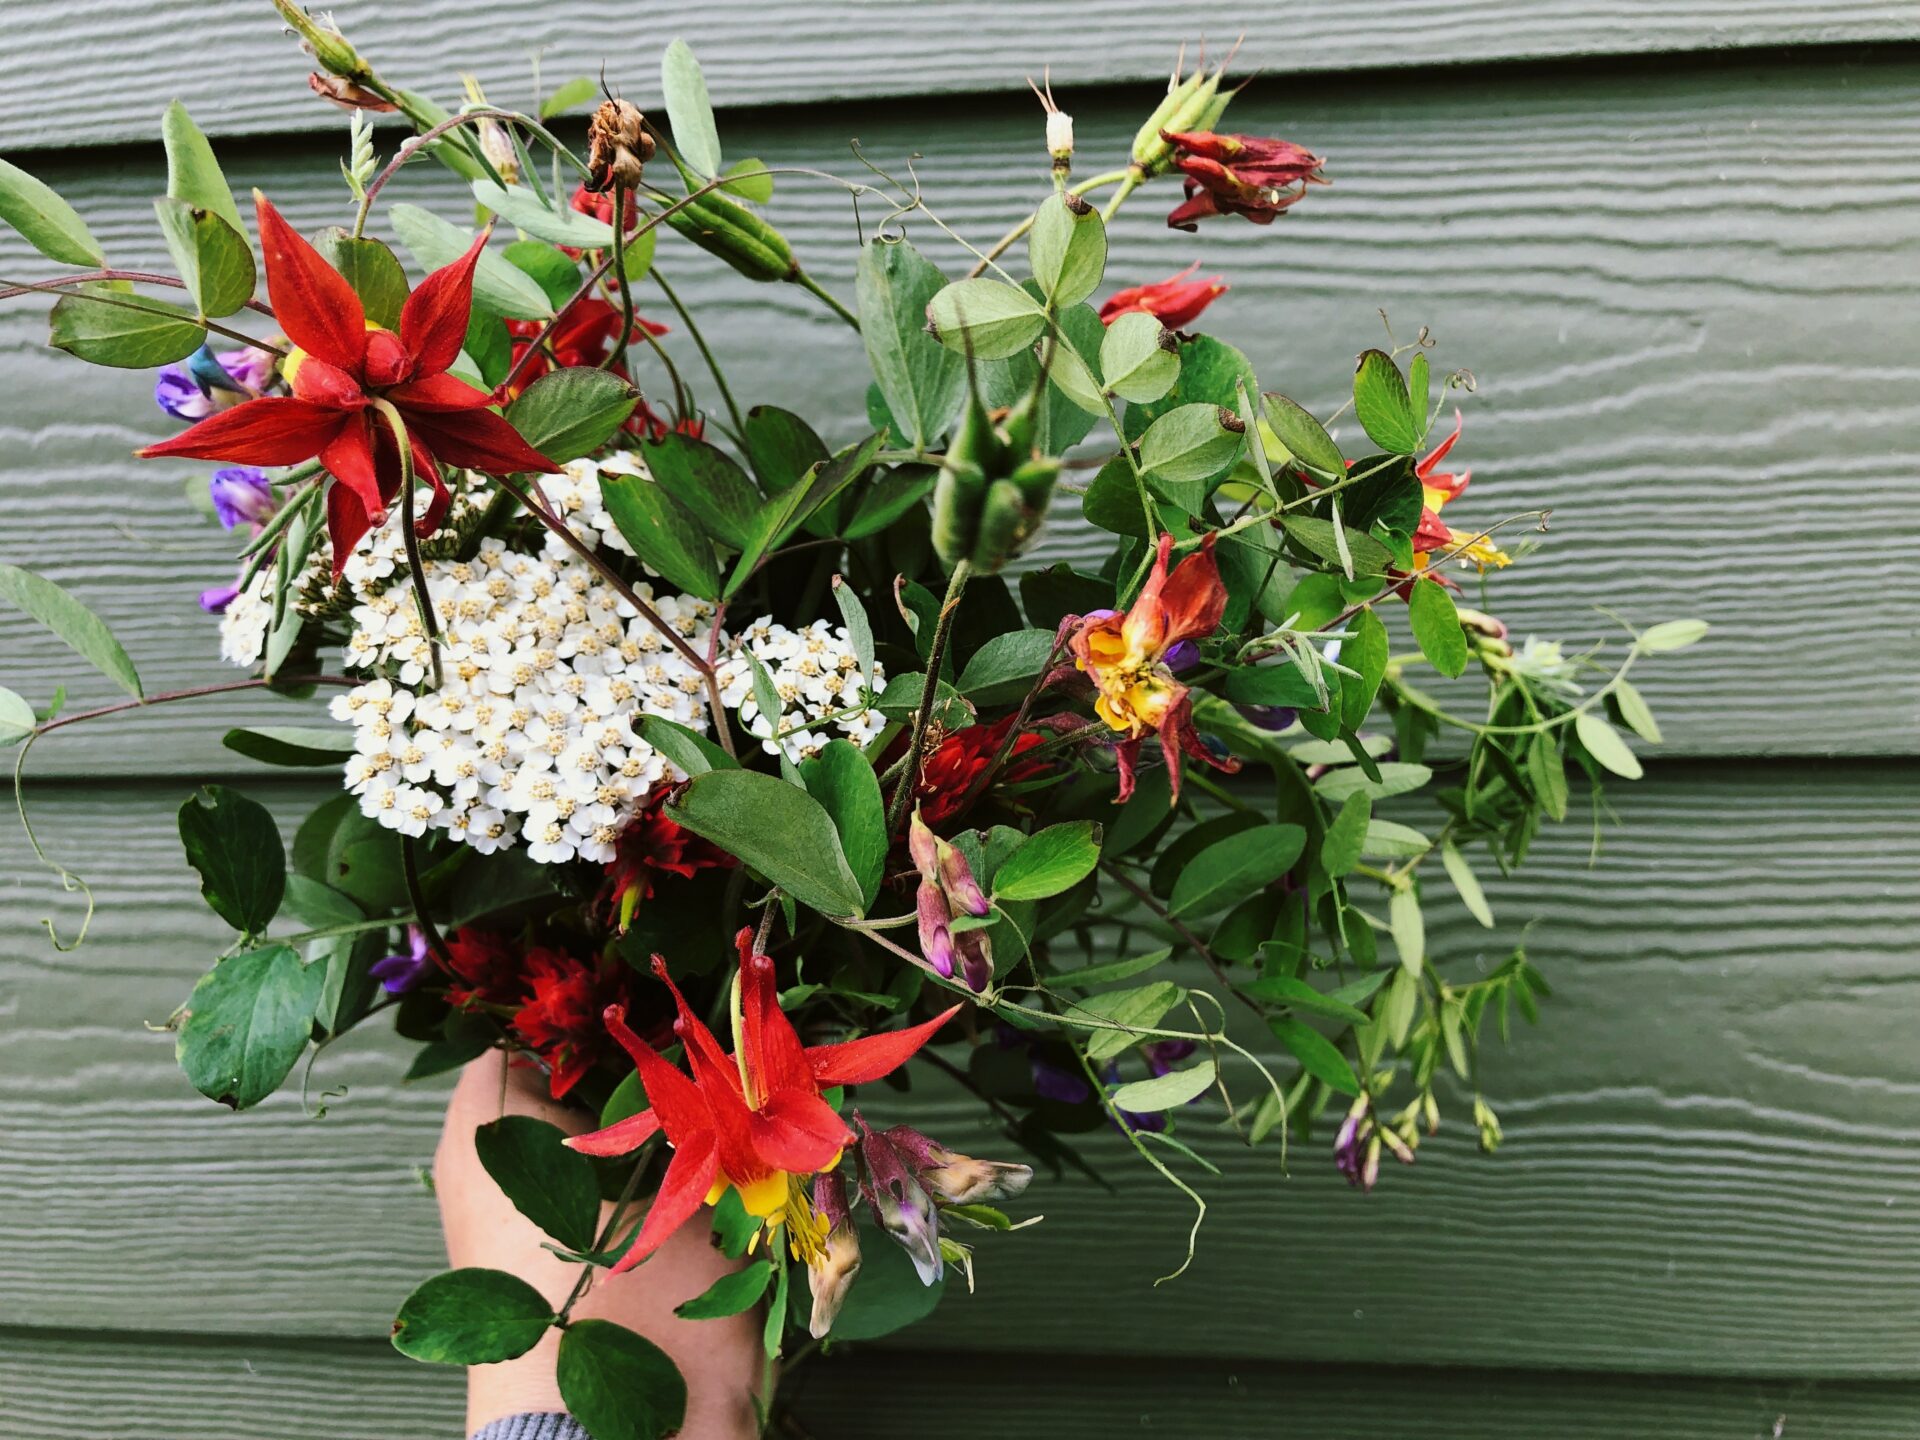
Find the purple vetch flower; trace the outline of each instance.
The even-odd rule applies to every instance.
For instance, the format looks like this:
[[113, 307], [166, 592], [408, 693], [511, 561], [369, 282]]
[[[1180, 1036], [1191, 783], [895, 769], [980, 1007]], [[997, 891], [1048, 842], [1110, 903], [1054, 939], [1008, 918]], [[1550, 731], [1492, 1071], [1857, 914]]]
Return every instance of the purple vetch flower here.
[[863, 1169], [862, 1192], [885, 1230], [908, 1254], [923, 1284], [931, 1286], [943, 1273], [937, 1212], [933, 1199], [919, 1181], [908, 1158], [885, 1135], [871, 1131], [857, 1110], [853, 1117], [860, 1136], [857, 1147]]
[[256, 527], [271, 517], [277, 507], [271, 484], [263, 471], [249, 466], [234, 466], [213, 471], [209, 483], [209, 492], [216, 516], [223, 528], [230, 531], [243, 522]]
[[809, 1329], [815, 1340], [827, 1335], [862, 1264], [857, 1228], [851, 1217], [845, 1181], [837, 1170], [819, 1174], [814, 1181], [813, 1206], [827, 1227], [818, 1251], [807, 1258], [809, 1286], [813, 1301]]
[[1034, 1054], [1031, 1058], [1031, 1074], [1035, 1092], [1042, 1098], [1069, 1105], [1083, 1105], [1093, 1097], [1085, 1078]]
[[1201, 657], [1198, 645], [1192, 639], [1183, 639], [1169, 647], [1162, 658], [1162, 662], [1173, 672], [1177, 674], [1191, 668], [1198, 663]]
[[1243, 718], [1261, 729], [1276, 733], [1285, 730], [1292, 725], [1298, 716], [1294, 707], [1253, 705], [1236, 706]]
[[965, 1205], [1016, 1197], [1026, 1189], [1033, 1176], [1032, 1168], [1023, 1164], [980, 1160], [949, 1149], [916, 1130], [903, 1124], [880, 1133], [877, 1138], [889, 1143], [908, 1160], [921, 1186], [939, 1203]]
[[1334, 1151], [1336, 1166], [1354, 1188], [1371, 1191], [1378, 1180], [1382, 1148], [1390, 1149], [1402, 1164], [1413, 1164], [1415, 1158], [1413, 1148], [1390, 1127], [1379, 1124], [1368, 1096], [1362, 1095], [1353, 1102], [1337, 1134]]
[[201, 591], [198, 600], [200, 608], [208, 614], [222, 614], [239, 594], [239, 586], [236, 584], [214, 587]]
[[963, 853], [936, 835], [927, 827], [916, 808], [911, 819], [908, 838], [909, 853], [921, 878], [915, 899], [921, 951], [928, 967], [944, 978], [953, 978], [957, 963], [965, 984], [976, 993], [984, 992], [992, 982], [993, 968], [990, 944], [985, 929], [953, 929], [955, 911], [980, 919], [991, 912], [991, 905], [975, 879]]
[[160, 368], [155, 383], [155, 401], [166, 414], [178, 419], [196, 421], [260, 395], [272, 382], [274, 358], [271, 352], [247, 348], [217, 355], [205, 344], [186, 359]]
[[377, 961], [370, 967], [369, 974], [380, 981], [387, 993], [398, 994], [413, 990], [434, 971], [435, 967], [424, 932], [418, 925], [408, 925], [408, 949]]
[[1140, 1049], [1152, 1075], [1158, 1077], [1169, 1073], [1176, 1065], [1192, 1056], [1197, 1049], [1197, 1042], [1191, 1039], [1166, 1039], [1143, 1044]]

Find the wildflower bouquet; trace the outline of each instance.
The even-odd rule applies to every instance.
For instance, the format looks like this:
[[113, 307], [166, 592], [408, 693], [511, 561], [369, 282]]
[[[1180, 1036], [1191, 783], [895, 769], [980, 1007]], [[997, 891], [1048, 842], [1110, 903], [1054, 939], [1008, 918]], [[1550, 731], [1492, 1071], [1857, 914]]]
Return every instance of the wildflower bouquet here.
[[[236, 572], [201, 595], [236, 681], [150, 695], [110, 632], [61, 587], [0, 565], [0, 594], [48, 624], [132, 697], [83, 714], [0, 690], [0, 740], [19, 745], [97, 716], [259, 687], [327, 708], [224, 737], [254, 761], [330, 771], [342, 784], [292, 832], [235, 789], [207, 785], [180, 807], [179, 834], [208, 905], [235, 933], [171, 1021], [186, 1080], [225, 1106], [257, 1106], [328, 1043], [377, 1019], [419, 1045], [408, 1078], [437, 1075], [498, 1047], [596, 1120], [580, 1137], [521, 1116], [482, 1129], [486, 1168], [582, 1276], [634, 1268], [683, 1225], [706, 1227], [742, 1268], [680, 1308], [696, 1318], [763, 1308], [770, 1359], [798, 1332], [829, 1342], [877, 1336], [926, 1315], [954, 1270], [973, 1286], [976, 1243], [1021, 1246], [1028, 1164], [973, 1159], [907, 1125], [869, 1122], [861, 1091], [923, 1066], [974, 1093], [1001, 1146], [1056, 1174], [1090, 1168], [1071, 1136], [1108, 1127], [1182, 1192], [1208, 1168], [1182, 1135], [1227, 1125], [1251, 1147], [1334, 1129], [1332, 1161], [1363, 1190], [1440, 1122], [1439, 1075], [1454, 1072], [1487, 1150], [1500, 1130], [1480, 1092], [1479, 1039], [1487, 1012], [1533, 1014], [1546, 985], [1522, 952], [1487, 970], [1427, 950], [1425, 908], [1456, 905], [1493, 924], [1476, 870], [1518, 866], [1541, 825], [1640, 766], [1615, 725], [1659, 739], [1627, 668], [1705, 632], [1686, 620], [1630, 632], [1616, 661], [1509, 634], [1462, 591], [1521, 558], [1524, 521], [1464, 502], [1460, 420], [1433, 434], [1467, 372], [1436, 373], [1429, 337], [1359, 354], [1347, 405], [1319, 419], [1194, 325], [1229, 285], [1188, 271], [1117, 289], [1105, 222], [1177, 174], [1172, 228], [1272, 222], [1326, 181], [1320, 157], [1295, 144], [1219, 131], [1233, 94], [1220, 67], [1177, 72], [1117, 169], [1078, 179], [1071, 120], [1045, 91], [1029, 218], [982, 249], [953, 231], [918, 188], [869, 162], [859, 180], [724, 160], [698, 63], [678, 41], [664, 55], [665, 129], [619, 97], [598, 102], [580, 148], [557, 117], [600, 96], [578, 80], [522, 113], [477, 93], [455, 112], [389, 85], [338, 31], [277, 0], [317, 63], [312, 88], [351, 113], [342, 225], [303, 235], [263, 193], [244, 211], [185, 111], [164, 116], [168, 177], [155, 209], [175, 275], [115, 268], [75, 210], [31, 175], [0, 164], [0, 216], [61, 271], [7, 283], [7, 296], [52, 295], [52, 345], [94, 365], [159, 371], [155, 398], [179, 422], [139, 453], [209, 463], [210, 514], [240, 541]], [[426, 1281], [400, 1309], [394, 1344], [423, 1361], [507, 1360], [561, 1326], [560, 1383], [577, 1415], [602, 1440], [672, 1432], [685, 1388], [659, 1350], [495, 1270], [457, 1270]], [[771, 395], [743, 410], [671, 277], [710, 263], [806, 292], [858, 332], [872, 370], [862, 430], [837, 445]], [[837, 185], [885, 216], [860, 245], [852, 304], [818, 282], [770, 219], [775, 183]], [[1041, 525], [1093, 527], [1111, 539], [1097, 568], [1020, 564]], [[437, 161], [471, 188], [472, 216], [394, 202], [411, 162]], [[382, 162], [368, 113], [397, 111], [416, 132]], [[369, 232], [382, 220], [417, 267]]]

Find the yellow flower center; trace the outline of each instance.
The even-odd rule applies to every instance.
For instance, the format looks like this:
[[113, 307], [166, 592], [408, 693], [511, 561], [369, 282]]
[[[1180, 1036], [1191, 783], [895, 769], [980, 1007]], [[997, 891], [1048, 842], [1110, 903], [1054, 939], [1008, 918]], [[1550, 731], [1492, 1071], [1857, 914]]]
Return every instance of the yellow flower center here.
[[812, 1203], [812, 1176], [775, 1172], [740, 1187], [723, 1175], [717, 1178], [706, 1199], [709, 1206], [718, 1202], [730, 1188], [738, 1193], [745, 1211], [764, 1222], [748, 1246], [751, 1254], [763, 1238], [771, 1249], [781, 1233], [784, 1229], [791, 1257], [811, 1266], [823, 1257], [830, 1228], [827, 1218], [816, 1211]]

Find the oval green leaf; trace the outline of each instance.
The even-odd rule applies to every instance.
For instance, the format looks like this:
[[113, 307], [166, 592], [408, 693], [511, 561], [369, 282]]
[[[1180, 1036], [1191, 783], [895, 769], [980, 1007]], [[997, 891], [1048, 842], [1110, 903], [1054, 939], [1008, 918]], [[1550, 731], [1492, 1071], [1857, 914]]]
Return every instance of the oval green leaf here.
[[202, 895], [211, 908], [237, 930], [249, 935], [261, 933], [277, 912], [285, 889], [286, 853], [271, 814], [256, 801], [221, 785], [205, 786], [181, 805], [177, 821], [187, 860], [200, 875]]
[[1354, 379], [1354, 395], [1356, 416], [1369, 437], [1385, 451], [1409, 456], [1418, 449], [1422, 428], [1416, 419], [1405, 379], [1392, 357], [1380, 349], [1369, 349], [1359, 356]]
[[474, 1137], [475, 1151], [489, 1175], [521, 1214], [566, 1248], [580, 1253], [595, 1245], [601, 1198], [593, 1164], [588, 1157], [564, 1146], [565, 1132], [555, 1125], [528, 1115], [509, 1114], [477, 1128]]
[[686, 1385], [674, 1363], [660, 1348], [637, 1333], [609, 1321], [589, 1319], [571, 1322], [562, 1337], [556, 1371], [557, 1384], [569, 1414], [580, 1422], [596, 1440], [663, 1440], [680, 1432], [686, 1411]]
[[1046, 315], [1037, 302], [1022, 289], [985, 277], [958, 281], [939, 289], [927, 306], [926, 315], [935, 337], [950, 350], [971, 354], [975, 360], [999, 360], [1023, 352], [1037, 340], [1047, 327]]
[[307, 1047], [324, 979], [324, 966], [305, 964], [291, 946], [272, 945], [223, 959], [194, 986], [176, 1033], [176, 1060], [184, 1074], [200, 1093], [235, 1110], [247, 1109], [261, 1102], [279, 1087]]
[[672, 818], [732, 854], [805, 905], [829, 916], [844, 917], [864, 913], [863, 891], [851, 872], [832, 818], [823, 805], [803, 789], [772, 775], [747, 770], [714, 770], [695, 777], [668, 809]]
[[1038, 206], [1029, 236], [1029, 257], [1036, 282], [1055, 310], [1074, 305], [1090, 296], [1102, 280], [1107, 254], [1105, 227], [1098, 210], [1085, 200], [1055, 192]]
[[402, 1353], [424, 1362], [466, 1365], [497, 1363], [523, 1355], [539, 1341], [557, 1316], [541, 1293], [520, 1277], [495, 1269], [465, 1268], [436, 1275], [418, 1286], [403, 1304], [392, 1326], [392, 1344]]
[[554, 370], [536, 380], [508, 406], [506, 417], [536, 451], [558, 465], [592, 453], [606, 443], [631, 414], [640, 399], [637, 390], [623, 377], [592, 367], [575, 366]]
[[1266, 824], [1238, 832], [1203, 849], [1182, 869], [1173, 885], [1169, 907], [1171, 915], [1181, 918], [1203, 915], [1235, 905], [1282, 877], [1302, 855], [1306, 837], [1303, 827], [1291, 824]]
[[0, 220], [10, 225], [43, 256], [62, 263], [91, 268], [106, 267], [107, 261], [101, 248], [78, 213], [42, 181], [6, 161], [0, 159]]
[[139, 699], [143, 692], [133, 664], [103, 621], [62, 587], [16, 565], [0, 562], [0, 598], [18, 607], [47, 628], [127, 693]]

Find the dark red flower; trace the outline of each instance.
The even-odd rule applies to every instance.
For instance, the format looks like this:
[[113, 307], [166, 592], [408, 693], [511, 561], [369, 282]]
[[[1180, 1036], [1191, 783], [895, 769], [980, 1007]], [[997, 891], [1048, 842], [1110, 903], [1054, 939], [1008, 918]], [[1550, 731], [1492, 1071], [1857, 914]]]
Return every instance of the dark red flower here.
[[[541, 322], [510, 320], [504, 322], [512, 339], [511, 360], [518, 371], [510, 388], [503, 386], [494, 397], [502, 403], [518, 396], [531, 382], [557, 368], [597, 366], [612, 352], [619, 333], [622, 311], [609, 301], [596, 297], [583, 297], [570, 304], [555, 321], [549, 336], [549, 346], [521, 364], [524, 354], [546, 328]], [[657, 336], [667, 333], [669, 328], [636, 315], [629, 339], [636, 340], [644, 333]], [[631, 379], [623, 365], [614, 367], [614, 374]]]
[[677, 823], [663, 812], [671, 793], [662, 793], [641, 810], [621, 833], [617, 841], [615, 858], [604, 866], [608, 880], [601, 899], [624, 934], [639, 903], [652, 897], [656, 878], [666, 874], [688, 879], [702, 869], [733, 867], [735, 858]]
[[1189, 280], [1200, 265], [1196, 260], [1192, 265], [1163, 281], [1119, 290], [1103, 304], [1099, 313], [1102, 322], [1109, 325], [1121, 315], [1138, 311], [1152, 315], [1169, 329], [1180, 330], [1193, 323], [1206, 308], [1229, 288], [1217, 276], [1202, 280]]
[[[613, 217], [613, 196], [611, 192], [594, 193], [583, 183], [574, 190], [570, 200], [572, 209], [611, 226]], [[623, 202], [623, 229], [630, 234], [638, 228], [641, 218], [638, 206], [629, 198]], [[577, 261], [585, 252], [577, 248], [561, 246], [561, 251]]]
[[517, 947], [505, 936], [469, 928], [460, 929], [447, 939], [448, 960], [457, 980], [448, 987], [449, 1000], [458, 1008], [476, 1005], [514, 1005], [523, 995], [521, 958]]
[[401, 464], [391, 425], [377, 407], [385, 402], [404, 419], [415, 473], [432, 484], [435, 497], [415, 526], [422, 535], [435, 531], [450, 498], [439, 470], [440, 462], [500, 475], [532, 471], [556, 474], [559, 468], [535, 451], [505, 419], [489, 410], [493, 397], [446, 373], [461, 352], [471, 308], [473, 274], [487, 237], [483, 231], [461, 259], [428, 275], [404, 302], [397, 333], [368, 323], [358, 294], [262, 195], [256, 205], [269, 294], [279, 326], [296, 348], [281, 367], [293, 395], [254, 399], [207, 417], [173, 438], [138, 450], [141, 457], [173, 456], [262, 465], [290, 465], [317, 458], [335, 480], [327, 491], [327, 519], [336, 577], [356, 542], [380, 519], [400, 486]]
[[657, 441], [669, 433], [677, 433], [696, 439], [704, 438], [704, 417], [694, 414], [670, 422], [642, 400], [626, 424], [626, 429], [645, 438]]
[[[976, 725], [950, 733], [923, 761], [918, 788], [919, 812], [928, 825], [937, 825], [962, 811], [975, 783], [997, 755], [1017, 717], [1010, 714], [992, 725]], [[1040, 762], [1017, 763], [1020, 756], [1044, 743], [1045, 736], [1030, 730], [1015, 739], [1006, 764], [997, 778], [1010, 782], [1032, 777], [1045, 767]]]
[[511, 1022], [515, 1034], [545, 1060], [550, 1070], [550, 1090], [554, 1099], [562, 1099], [609, 1049], [609, 1036], [602, 1017], [609, 1006], [625, 1007], [629, 998], [626, 965], [609, 954], [591, 966], [563, 952], [537, 947], [525, 956], [525, 978], [530, 994]]
[[1162, 132], [1163, 139], [1176, 147], [1174, 165], [1185, 175], [1185, 201], [1168, 216], [1168, 227], [1195, 231], [1200, 218], [1235, 213], [1265, 226], [1304, 196], [1308, 184], [1328, 184], [1321, 172], [1323, 158], [1293, 143], [1270, 138], [1200, 132]]

